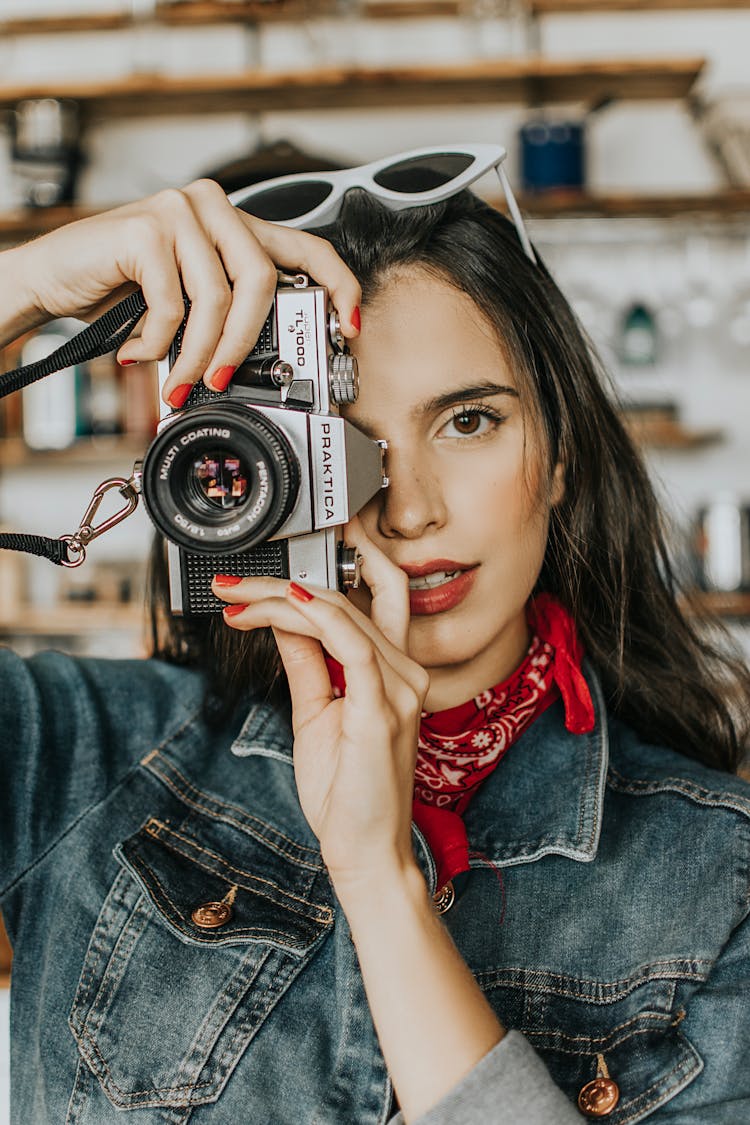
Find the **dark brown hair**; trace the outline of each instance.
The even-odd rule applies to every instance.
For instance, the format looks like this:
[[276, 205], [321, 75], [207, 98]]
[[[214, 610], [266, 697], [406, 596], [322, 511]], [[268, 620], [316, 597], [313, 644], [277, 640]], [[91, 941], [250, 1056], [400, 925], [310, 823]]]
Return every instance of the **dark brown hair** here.
[[[621, 421], [594, 353], [569, 305], [541, 261], [536, 266], [525, 256], [512, 225], [499, 213], [466, 192], [440, 205], [393, 213], [361, 191], [348, 195], [339, 221], [324, 232], [362, 283], [364, 307], [393, 272], [418, 267], [440, 277], [470, 296], [496, 330], [498, 340], [516, 374], [531, 420], [545, 438], [549, 472], [561, 461], [565, 472], [565, 498], [552, 509], [547, 547], [537, 587], [553, 594], [571, 611], [588, 654], [601, 675], [608, 706], [650, 743], [666, 745], [714, 767], [735, 770], [745, 742], [739, 716], [750, 714], [750, 684], [746, 667], [722, 639], [715, 643], [681, 609], [680, 586], [666, 543], [665, 527], [647, 472]], [[221, 619], [172, 619], [167, 612], [161, 548], [156, 549], [154, 651], [157, 656], [207, 667], [220, 714], [250, 687], [284, 699], [286, 685], [269, 632], [242, 634], [228, 630]]]

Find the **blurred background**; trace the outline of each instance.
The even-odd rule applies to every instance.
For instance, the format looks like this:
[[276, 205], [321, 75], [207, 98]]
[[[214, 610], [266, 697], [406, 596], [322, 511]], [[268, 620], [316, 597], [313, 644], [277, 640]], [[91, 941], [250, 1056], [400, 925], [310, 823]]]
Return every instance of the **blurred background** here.
[[[624, 416], [641, 445], [672, 522], [672, 548], [698, 599], [698, 612], [722, 617], [736, 643], [750, 655], [750, 76], [750, 0], [319, 0], [0, 0], [0, 246], [11, 246], [64, 222], [208, 173], [229, 189], [286, 172], [349, 166], [413, 146], [498, 141], [509, 149], [507, 167], [535, 241], [593, 339], [607, 367]], [[75, 530], [96, 485], [107, 476], [128, 476], [155, 430], [156, 376], [144, 367], [121, 368], [107, 357], [51, 378], [0, 403], [0, 527], [55, 536]], [[86, 565], [70, 571], [6, 552], [0, 559], [0, 640], [25, 653], [51, 645], [76, 652], [127, 655], [145, 651], [141, 593], [151, 528], [141, 511], [91, 546]], [[1, 371], [41, 357], [78, 329], [77, 322], [60, 321], [0, 352]], [[7, 1041], [0, 1046], [0, 1125], [7, 1121]], [[7, 989], [0, 987], [0, 1037], [7, 1034]], [[478, 189], [499, 206], [496, 179]], [[7, 984], [7, 953], [0, 962], [0, 985]]]

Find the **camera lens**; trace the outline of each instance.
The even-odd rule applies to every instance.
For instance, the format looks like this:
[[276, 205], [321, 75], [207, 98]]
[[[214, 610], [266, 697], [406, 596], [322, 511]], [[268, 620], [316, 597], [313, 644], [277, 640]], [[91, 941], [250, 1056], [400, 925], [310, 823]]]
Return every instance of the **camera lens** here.
[[143, 501], [156, 527], [171, 541], [193, 552], [224, 553], [247, 549], [272, 537], [288, 518], [296, 502], [300, 479], [299, 461], [284, 432], [259, 410], [232, 402], [202, 406], [181, 414], [159, 433], [145, 455], [143, 466]]
[[246, 501], [248, 494], [248, 471], [241, 458], [233, 455], [228, 455], [220, 450], [215, 449], [203, 454], [193, 462], [191, 482], [194, 488], [194, 495], [200, 501], [202, 497], [211, 505], [221, 510], [240, 508]]

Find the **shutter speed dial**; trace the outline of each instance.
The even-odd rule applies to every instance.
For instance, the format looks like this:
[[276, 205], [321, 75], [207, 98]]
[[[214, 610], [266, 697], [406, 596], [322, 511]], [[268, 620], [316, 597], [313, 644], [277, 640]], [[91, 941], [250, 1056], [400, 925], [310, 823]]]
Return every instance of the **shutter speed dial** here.
[[356, 358], [350, 354], [336, 353], [329, 356], [328, 364], [329, 368], [329, 382], [331, 397], [336, 406], [355, 402], [358, 395], [358, 371]]

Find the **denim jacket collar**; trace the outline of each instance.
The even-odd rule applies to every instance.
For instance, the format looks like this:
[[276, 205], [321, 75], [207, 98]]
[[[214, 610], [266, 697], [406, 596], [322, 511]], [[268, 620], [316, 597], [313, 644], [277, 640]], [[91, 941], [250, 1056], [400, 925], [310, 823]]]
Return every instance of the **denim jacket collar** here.
[[[608, 756], [608, 735], [606, 711], [597, 675], [589, 663], [583, 667], [595, 707], [596, 719], [592, 733], [575, 735], [565, 729], [562, 703], [557, 701], [523, 732], [496, 770], [485, 781], [464, 815], [474, 867], [489, 861], [500, 866], [527, 863], [553, 853], [587, 863], [595, 858], [600, 834]], [[252, 707], [231, 750], [239, 757], [261, 755], [292, 764], [291, 735], [287, 722], [272, 708], [262, 703]], [[431, 888], [435, 880], [435, 864], [421, 832], [413, 827], [418, 854]], [[553, 787], [549, 782], [550, 775], [556, 779]]]
[[553, 854], [588, 863], [595, 858], [600, 835], [609, 752], [607, 718], [601, 687], [594, 669], [587, 663], [584, 670], [594, 704], [596, 717], [593, 731], [587, 734], [572, 734], [565, 728], [563, 706], [559, 700], [530, 725], [508, 752], [501, 764], [484, 783], [464, 815], [471, 850], [481, 855], [472, 859], [472, 867], [489, 860], [499, 866], [525, 863]]

